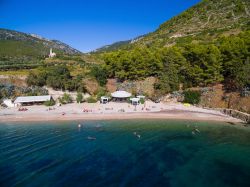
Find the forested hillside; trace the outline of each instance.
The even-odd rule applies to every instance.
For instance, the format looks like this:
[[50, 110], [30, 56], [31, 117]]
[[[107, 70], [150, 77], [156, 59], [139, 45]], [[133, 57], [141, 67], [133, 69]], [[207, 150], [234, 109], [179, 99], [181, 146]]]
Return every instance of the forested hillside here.
[[186, 11], [163, 24], [153, 33], [138, 38], [131, 43], [123, 45], [119, 49], [107, 52], [97, 53], [106, 63], [100, 68], [107, 73], [107, 77], [112, 78], [117, 78], [122, 81], [127, 80], [138, 80], [153, 76], [158, 78], [158, 82], [155, 85], [155, 89], [162, 94], [179, 89], [180, 84], [185, 88], [197, 86], [207, 86], [219, 83], [223, 83], [226, 89], [233, 90], [238, 90], [250, 86], [250, 29], [249, 13], [250, 9], [250, 1], [242, 0], [232, 1], [234, 0], [203, 0], [203, 1]]
[[165, 92], [173, 91], [178, 89], [180, 83], [183, 83], [185, 87], [200, 86], [207, 86], [210, 84], [218, 83], [223, 81], [230, 89], [242, 88], [250, 84], [250, 58], [250, 31], [246, 31], [236, 36], [221, 37], [213, 41], [205, 43], [188, 43], [184, 45], [161, 48], [156, 48], [138, 47], [128, 51], [124, 50], [103, 54], [103, 57], [106, 63], [102, 68], [107, 72], [107, 76], [120, 79], [121, 80], [136, 80], [145, 78], [151, 76], [155, 76], [159, 78], [159, 81], [155, 88]]

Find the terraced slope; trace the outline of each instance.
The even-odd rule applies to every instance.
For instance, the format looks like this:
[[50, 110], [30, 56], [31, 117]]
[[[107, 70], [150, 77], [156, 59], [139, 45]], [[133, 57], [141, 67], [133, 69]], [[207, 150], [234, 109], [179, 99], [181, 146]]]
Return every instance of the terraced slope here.
[[144, 36], [136, 38], [136, 40], [130, 40], [130, 42], [126, 42], [119, 46], [119, 48], [109, 45], [98, 52], [103, 52], [112, 50], [123, 49], [128, 49], [132, 48], [136, 46], [148, 46], [150, 47], [155, 46], [159, 47], [168, 46], [190, 42], [196, 40], [197, 42], [202, 41], [209, 41], [221, 35], [237, 34], [242, 31], [250, 29], [250, 0], [202, 0], [201, 2], [180, 14], [181, 15], [176, 16], [162, 24], [156, 31], [148, 34]]

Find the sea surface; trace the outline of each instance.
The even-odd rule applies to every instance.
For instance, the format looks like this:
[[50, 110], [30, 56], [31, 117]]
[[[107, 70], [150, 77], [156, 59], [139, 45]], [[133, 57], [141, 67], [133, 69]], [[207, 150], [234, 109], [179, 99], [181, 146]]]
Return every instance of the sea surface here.
[[[132, 187], [136, 186], [173, 187], [233, 187], [250, 186], [250, 127], [243, 127], [238, 125], [216, 122], [200, 122], [165, 120], [124, 120], [120, 121], [96, 121], [29, 123], [4, 123], [0, 124], [0, 186], [25, 186], [34, 187], [38, 186], [67, 187], [87, 186], [94, 187], [125, 186]], [[80, 122], [81, 127], [77, 127]]]

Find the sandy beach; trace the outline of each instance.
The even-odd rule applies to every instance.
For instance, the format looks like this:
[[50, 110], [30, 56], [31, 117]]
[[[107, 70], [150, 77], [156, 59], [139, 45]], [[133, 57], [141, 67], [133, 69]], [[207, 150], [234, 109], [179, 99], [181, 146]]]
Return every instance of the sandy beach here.
[[136, 106], [136, 107], [126, 103], [117, 103], [111, 102], [107, 104], [98, 104], [100, 103], [91, 104], [87, 103], [79, 104], [74, 103], [61, 106], [50, 107], [42, 106], [24, 106], [29, 110], [25, 111], [18, 111], [18, 108], [8, 108], [0, 110], [0, 122], [25, 122], [58, 121], [63, 121], [86, 120], [102, 120], [137, 119], [174, 119], [206, 121], [213, 121], [236, 122], [241, 122], [241, 120], [233, 118], [223, 114], [218, 111], [205, 109], [193, 106], [185, 106], [180, 103], [155, 103], [148, 101], [145, 104]]

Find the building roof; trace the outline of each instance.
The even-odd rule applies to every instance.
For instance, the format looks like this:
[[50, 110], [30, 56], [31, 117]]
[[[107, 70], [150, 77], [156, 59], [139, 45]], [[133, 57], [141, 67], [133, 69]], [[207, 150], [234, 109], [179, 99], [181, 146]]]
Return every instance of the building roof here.
[[125, 91], [117, 91], [111, 94], [113, 96], [111, 97], [118, 98], [127, 98], [131, 97], [132, 94]]
[[43, 102], [51, 100], [52, 97], [50, 95], [47, 95], [43, 96], [31, 96], [17, 97], [15, 101], [13, 102], [16, 103], [23, 103], [38, 102]]
[[136, 98], [144, 99], [146, 97], [142, 95], [139, 95], [135, 97], [138, 97]]
[[130, 100], [133, 102], [139, 102], [140, 100], [140, 98], [131, 98]]
[[101, 100], [108, 99], [110, 98], [106, 96], [102, 96], [101, 99]]

